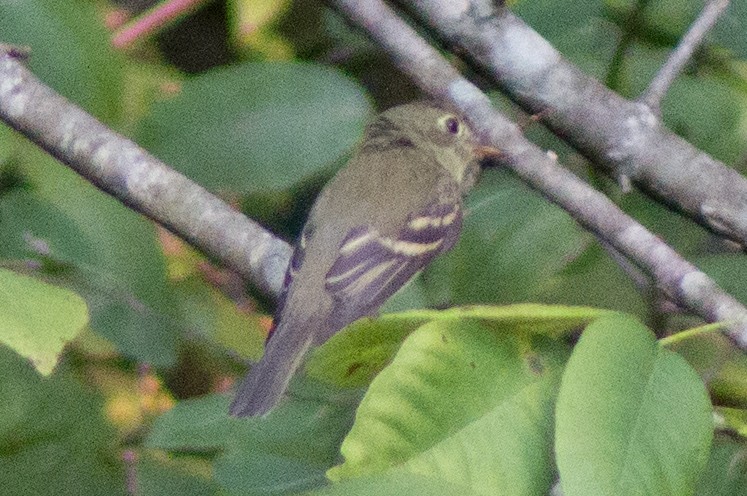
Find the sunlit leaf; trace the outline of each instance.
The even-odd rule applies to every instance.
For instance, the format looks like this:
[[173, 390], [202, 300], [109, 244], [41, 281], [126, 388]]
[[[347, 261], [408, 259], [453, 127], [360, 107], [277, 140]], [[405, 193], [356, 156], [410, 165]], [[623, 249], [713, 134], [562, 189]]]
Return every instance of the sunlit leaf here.
[[434, 478], [483, 494], [536, 494], [548, 490], [552, 475], [552, 462], [549, 444], [552, 434], [552, 404], [561, 366], [565, 356], [565, 348], [557, 343], [540, 336], [496, 332], [489, 323], [471, 319], [432, 320], [421, 326], [407, 338], [390, 365], [380, 373], [372, 383], [356, 415], [356, 422], [341, 448], [345, 463], [329, 471], [330, 479], [337, 480], [385, 471], [394, 466], [412, 473]]
[[51, 285], [36, 279], [5, 270], [0, 268], [0, 342], [8, 346], [21, 355], [28, 358], [41, 374], [49, 375], [54, 368], [65, 344], [74, 338], [88, 322], [88, 311], [85, 303], [81, 297], [69, 290]]

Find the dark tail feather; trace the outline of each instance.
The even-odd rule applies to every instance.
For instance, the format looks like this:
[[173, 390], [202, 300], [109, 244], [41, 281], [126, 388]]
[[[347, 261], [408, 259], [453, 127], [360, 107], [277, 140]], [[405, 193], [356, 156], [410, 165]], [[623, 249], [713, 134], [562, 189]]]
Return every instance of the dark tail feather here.
[[254, 416], [263, 416], [270, 412], [281, 399], [287, 388], [292, 377], [301, 364], [304, 356], [313, 342], [313, 334], [306, 329], [292, 329], [290, 333], [278, 328], [273, 334], [266, 347], [264, 355], [260, 361], [252, 367], [240, 385], [229, 410], [230, 414], [235, 417]]

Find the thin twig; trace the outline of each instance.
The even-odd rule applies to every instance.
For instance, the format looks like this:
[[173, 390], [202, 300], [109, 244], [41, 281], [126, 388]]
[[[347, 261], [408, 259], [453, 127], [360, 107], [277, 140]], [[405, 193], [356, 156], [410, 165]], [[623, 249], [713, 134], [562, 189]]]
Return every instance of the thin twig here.
[[727, 332], [742, 350], [747, 350], [747, 309], [720, 288], [706, 275], [681, 257], [670, 247], [625, 213], [603, 194], [593, 189], [557, 163], [542, 150], [526, 139], [515, 124], [493, 108], [488, 98], [466, 79], [436, 50], [432, 47], [382, 1], [331, 0], [333, 4], [372, 38], [387, 52], [397, 66], [427, 93], [450, 102], [464, 114], [483, 143], [501, 150], [506, 162], [522, 179], [572, 215], [577, 222], [622, 253], [656, 281], [656, 287], [669, 298], [710, 322], [727, 321], [731, 324]]
[[156, 159], [134, 143], [113, 131], [42, 83], [18, 60], [8, 51], [0, 52], [0, 119], [18, 131], [92, 183], [135, 210], [156, 221], [201, 250], [241, 274], [269, 296], [278, 295], [291, 250], [289, 246], [206, 190]]
[[125, 469], [125, 488], [128, 495], [134, 496], [138, 494], [138, 488], [137, 467], [138, 457], [136, 452], [131, 449], [125, 449], [122, 455], [122, 459]]
[[133, 20], [129, 22], [115, 33], [112, 38], [112, 45], [116, 48], [123, 49], [131, 46], [138, 41], [148, 37], [162, 29], [178, 19], [192, 12], [206, 2], [206, 0], [169, 0], [158, 4], [139, 15]]
[[660, 113], [660, 104], [669, 88], [691, 58], [693, 53], [729, 6], [729, 0], [709, 0], [704, 7], [700, 14], [680, 41], [678, 45], [653, 79], [648, 87], [639, 98], [641, 102], [647, 104], [655, 113]]
[[457, 49], [490, 76], [508, 96], [531, 114], [541, 114], [546, 125], [615, 179], [628, 178], [651, 196], [665, 201], [712, 231], [747, 247], [747, 178], [699, 150], [667, 129], [647, 105], [622, 98], [566, 60], [543, 38], [507, 9], [495, 7], [492, 0], [467, 0], [456, 2], [449, 0], [400, 0], [415, 17], [435, 31], [447, 46]]

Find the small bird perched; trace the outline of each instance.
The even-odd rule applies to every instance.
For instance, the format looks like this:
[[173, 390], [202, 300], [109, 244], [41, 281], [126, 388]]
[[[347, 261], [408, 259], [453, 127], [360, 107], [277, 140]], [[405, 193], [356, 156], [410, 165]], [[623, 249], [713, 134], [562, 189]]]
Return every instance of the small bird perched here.
[[278, 403], [308, 350], [323, 343], [342, 328], [361, 317], [371, 315], [393, 294], [440, 253], [449, 250], [455, 243], [461, 231], [463, 205], [462, 198], [475, 183], [485, 149], [477, 146], [467, 125], [453, 112], [434, 102], [417, 102], [394, 107], [384, 112], [368, 126], [361, 146], [345, 167], [326, 185], [313, 206], [296, 246], [286, 274], [284, 286], [262, 360], [253, 366], [239, 388], [229, 412], [235, 417], [265, 415]]

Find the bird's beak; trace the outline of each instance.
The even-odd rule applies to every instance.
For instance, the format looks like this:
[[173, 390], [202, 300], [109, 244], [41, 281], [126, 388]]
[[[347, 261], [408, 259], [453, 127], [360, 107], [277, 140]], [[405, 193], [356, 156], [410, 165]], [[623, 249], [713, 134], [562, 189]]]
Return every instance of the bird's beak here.
[[482, 160], [490, 158], [499, 158], [502, 154], [502, 150], [489, 146], [477, 145], [474, 149], [475, 154], [477, 155], [478, 159]]

